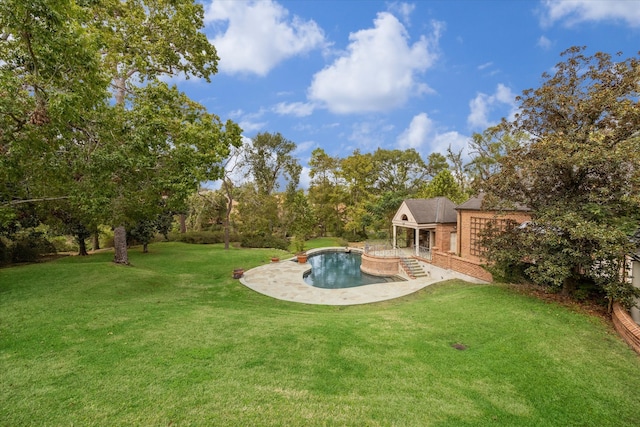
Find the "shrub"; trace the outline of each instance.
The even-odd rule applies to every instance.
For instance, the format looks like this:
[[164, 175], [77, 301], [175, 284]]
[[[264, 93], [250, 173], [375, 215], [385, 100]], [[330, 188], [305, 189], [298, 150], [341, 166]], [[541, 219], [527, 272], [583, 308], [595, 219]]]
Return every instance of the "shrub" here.
[[98, 227], [99, 233], [99, 244], [101, 248], [109, 248], [114, 247], [114, 232], [110, 227], [101, 225]]
[[76, 241], [72, 238], [68, 236], [56, 236], [54, 237], [50, 237], [49, 240], [56, 250], [56, 252], [78, 252], [78, 245]]
[[0, 266], [5, 265], [11, 262], [12, 257], [10, 248], [5, 243], [1, 237], [0, 239]]
[[44, 237], [43, 233], [34, 231], [19, 237], [14, 241], [12, 249], [12, 262], [16, 263], [25, 262], [35, 262], [41, 255], [45, 254], [56, 253], [56, 247]]
[[176, 241], [185, 243], [196, 244], [213, 244], [220, 243], [224, 242], [224, 232], [218, 231], [193, 231], [185, 233], [170, 233], [169, 237], [171, 241]]

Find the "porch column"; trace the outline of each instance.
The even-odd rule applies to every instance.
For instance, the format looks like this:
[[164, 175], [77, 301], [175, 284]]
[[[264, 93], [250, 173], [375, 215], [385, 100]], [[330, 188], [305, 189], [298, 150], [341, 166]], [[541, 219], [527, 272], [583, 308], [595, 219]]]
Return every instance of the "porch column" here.
[[397, 247], [397, 227], [394, 223], [393, 228], [393, 242], [392, 240], [393, 249], [396, 249]]
[[415, 230], [415, 249], [414, 247], [415, 255], [418, 256], [419, 256], [419, 233], [420, 235], [419, 230], [417, 227]]

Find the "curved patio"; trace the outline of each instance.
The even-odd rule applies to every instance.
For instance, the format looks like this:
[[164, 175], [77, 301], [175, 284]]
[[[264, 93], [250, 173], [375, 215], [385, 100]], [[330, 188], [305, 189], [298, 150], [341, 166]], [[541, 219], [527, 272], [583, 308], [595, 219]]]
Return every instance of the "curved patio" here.
[[[354, 305], [371, 303], [394, 299], [411, 294], [434, 283], [455, 278], [476, 282], [482, 282], [453, 271], [432, 267], [430, 277], [423, 277], [418, 279], [395, 282], [388, 282], [341, 289], [326, 289], [313, 287], [304, 282], [303, 275], [312, 268], [309, 264], [299, 264], [291, 259], [279, 262], [264, 265], [246, 271], [240, 281], [244, 285], [257, 292], [270, 297], [282, 300], [307, 304], [328, 305]], [[324, 248], [319, 251], [328, 250], [336, 250], [345, 248]]]

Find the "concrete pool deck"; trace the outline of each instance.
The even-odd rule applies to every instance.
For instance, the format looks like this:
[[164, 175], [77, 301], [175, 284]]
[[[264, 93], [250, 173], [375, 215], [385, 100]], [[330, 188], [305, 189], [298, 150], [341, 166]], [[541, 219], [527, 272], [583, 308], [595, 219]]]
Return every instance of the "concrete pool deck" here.
[[[257, 292], [270, 297], [282, 300], [307, 304], [328, 305], [354, 305], [378, 302], [397, 298], [411, 294], [434, 283], [455, 278], [477, 283], [486, 283], [463, 274], [429, 265], [430, 277], [423, 277], [419, 279], [366, 285], [351, 288], [331, 289], [316, 288], [304, 282], [303, 274], [311, 269], [311, 265], [307, 263], [301, 264], [291, 260], [284, 260], [279, 262], [267, 264], [246, 271], [240, 281], [244, 285]], [[324, 248], [318, 251], [343, 250], [345, 248]]]

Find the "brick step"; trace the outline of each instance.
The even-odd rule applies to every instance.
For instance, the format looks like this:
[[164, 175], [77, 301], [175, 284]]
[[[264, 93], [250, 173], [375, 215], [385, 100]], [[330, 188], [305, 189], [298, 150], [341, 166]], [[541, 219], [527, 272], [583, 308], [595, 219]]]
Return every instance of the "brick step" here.
[[410, 278], [414, 279], [420, 277], [427, 277], [428, 275], [424, 270], [420, 264], [414, 259], [410, 258], [402, 258], [401, 260], [402, 266], [404, 270]]

